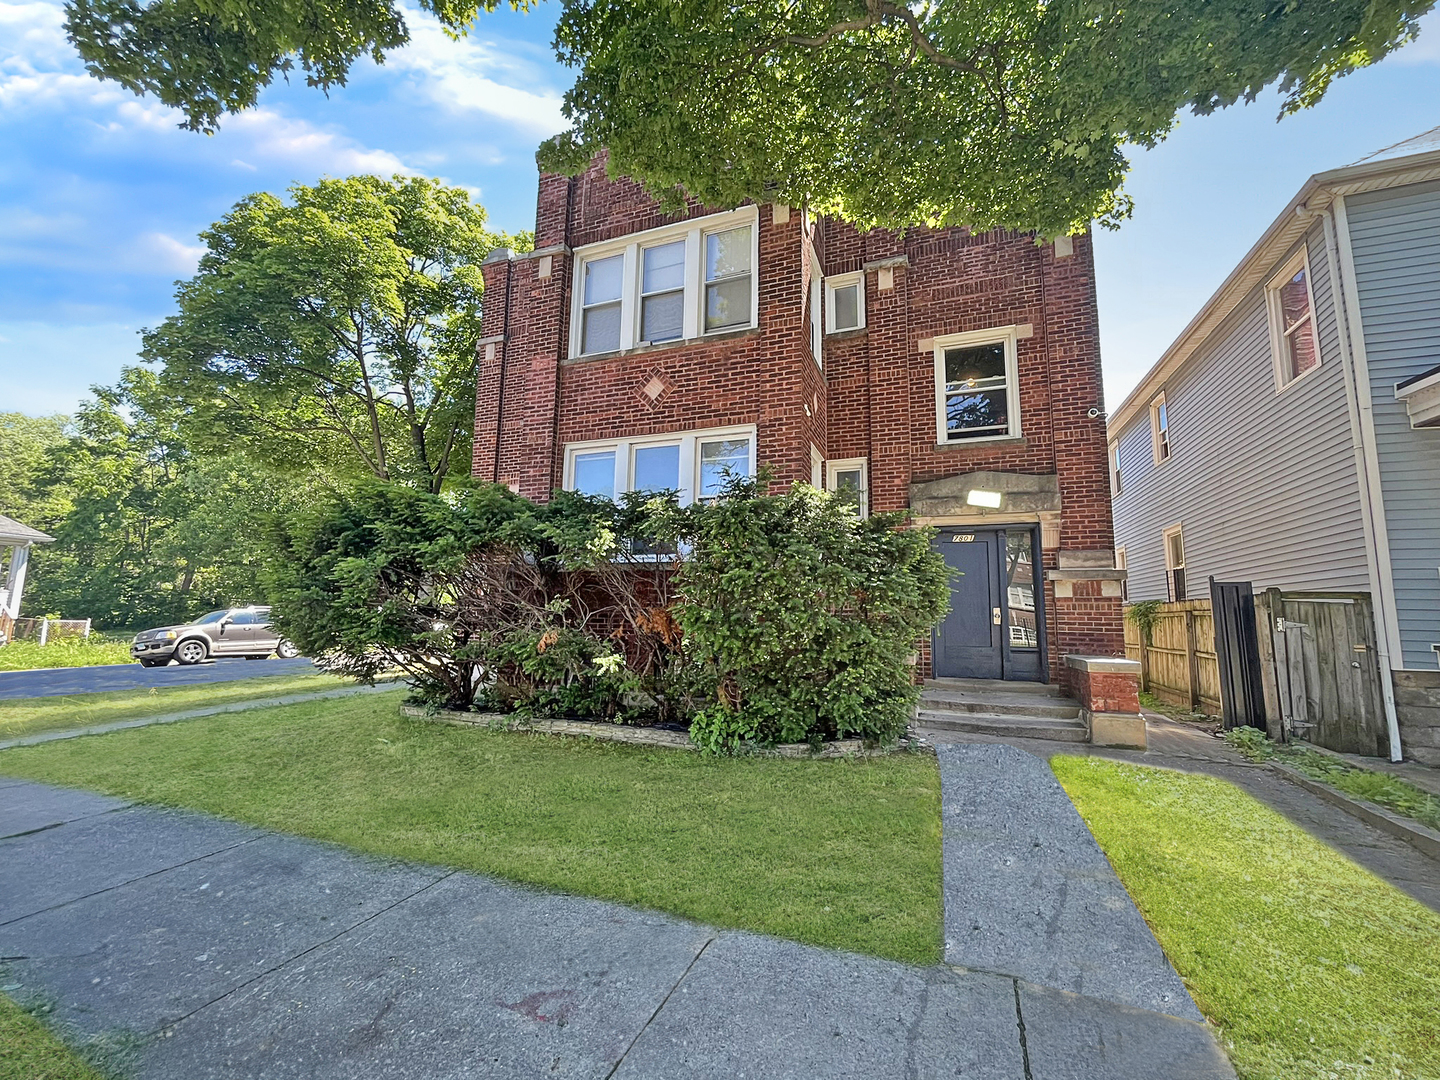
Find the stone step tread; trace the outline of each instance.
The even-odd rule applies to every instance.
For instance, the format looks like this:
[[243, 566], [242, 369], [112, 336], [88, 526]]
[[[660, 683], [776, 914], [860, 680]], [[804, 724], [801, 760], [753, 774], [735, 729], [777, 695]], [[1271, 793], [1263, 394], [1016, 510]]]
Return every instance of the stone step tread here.
[[1012, 713], [1024, 715], [1063, 718], [1077, 717], [1081, 710], [1080, 703], [1068, 698], [998, 692], [975, 694], [966, 692], [926, 688], [920, 694], [921, 706], [940, 711], [995, 713]]
[[1044, 739], [1069, 742], [1085, 742], [1089, 736], [1085, 725], [1077, 720], [1068, 720], [1018, 717], [1013, 715], [1001, 715], [938, 713], [922, 709], [916, 714], [917, 727], [1001, 736]]
[[950, 678], [933, 678], [924, 680], [924, 688], [930, 689], [976, 693], [994, 692], [1024, 694], [1028, 696], [1045, 697], [1065, 697], [1063, 688], [1057, 685], [1030, 681], [986, 679]]

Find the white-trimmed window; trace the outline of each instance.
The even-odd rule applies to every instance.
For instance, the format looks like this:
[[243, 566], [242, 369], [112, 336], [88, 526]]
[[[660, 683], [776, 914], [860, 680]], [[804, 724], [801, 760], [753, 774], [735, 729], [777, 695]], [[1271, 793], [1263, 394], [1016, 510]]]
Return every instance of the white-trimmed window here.
[[811, 466], [811, 478], [810, 482], [813, 487], [821, 489], [825, 474], [823, 454], [812, 444], [810, 448]]
[[1267, 284], [1266, 295], [1277, 392], [1321, 365], [1315, 330], [1308, 251], [1303, 246]]
[[1118, 443], [1110, 445], [1109, 452], [1109, 458], [1111, 477], [1111, 489], [1112, 497], [1122, 494], [1122, 481]]
[[585, 493], [613, 498], [630, 491], [676, 491], [682, 505], [717, 496], [729, 472], [746, 477], [755, 475], [755, 427], [751, 426], [571, 444], [566, 446], [565, 488]]
[[938, 337], [934, 339], [937, 439], [940, 444], [1014, 437], [1021, 435], [1017, 361], [1017, 327], [1008, 327]]
[[1168, 410], [1165, 395], [1163, 391], [1151, 401], [1149, 410], [1152, 432], [1152, 442], [1153, 458], [1157, 465], [1171, 458], [1171, 446], [1169, 437]]
[[[1120, 546], [1115, 549], [1115, 568], [1123, 572], [1128, 570], [1127, 559], [1127, 552], [1125, 546]], [[1128, 574], [1121, 579], [1120, 586], [1122, 604], [1128, 601]]]
[[869, 505], [868, 478], [868, 464], [865, 458], [834, 459], [826, 463], [826, 488], [854, 505], [861, 518], [868, 517]]
[[757, 326], [758, 214], [753, 205], [579, 248], [576, 252], [570, 356], [595, 355], [647, 345], [681, 341]]
[[1182, 525], [1178, 524], [1162, 530], [1165, 559], [1168, 597], [1170, 601], [1181, 601], [1186, 599], [1185, 556]]
[[851, 273], [831, 276], [825, 279], [826, 325], [827, 333], [838, 333], [865, 328], [865, 276], [863, 270]]

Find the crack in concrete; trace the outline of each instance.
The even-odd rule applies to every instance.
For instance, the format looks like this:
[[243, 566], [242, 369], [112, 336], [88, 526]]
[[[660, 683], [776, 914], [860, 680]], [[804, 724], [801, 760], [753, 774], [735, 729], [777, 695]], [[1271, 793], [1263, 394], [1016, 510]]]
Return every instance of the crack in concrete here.
[[59, 902], [15, 918], [0, 922], [0, 927], [9, 926], [29, 918], [59, 909], [127, 886], [147, 879], [203, 860], [264, 838], [270, 834], [262, 833], [232, 844], [228, 844], [199, 856], [185, 860], [86, 894]]
[[1017, 1024], [1022, 1061], [1024, 1080], [1034, 1080], [1029, 1058], [1025, 1023], [1022, 1012], [1019, 991], [1019, 979], [1012, 979], [1012, 987], [1014, 994]]
[[713, 935], [705, 941], [685, 969], [617, 1060], [603, 1080], [612, 1080], [628, 1055], [633, 1049], [648, 1028], [658, 1016], [673, 995], [712, 943], [717, 940], [719, 935]]

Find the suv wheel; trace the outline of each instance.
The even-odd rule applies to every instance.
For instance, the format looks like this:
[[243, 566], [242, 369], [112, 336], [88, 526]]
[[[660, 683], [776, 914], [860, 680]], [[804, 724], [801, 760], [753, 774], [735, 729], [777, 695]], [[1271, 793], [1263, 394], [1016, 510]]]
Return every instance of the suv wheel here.
[[194, 665], [199, 663], [207, 657], [207, 647], [200, 641], [195, 639], [190, 639], [179, 644], [175, 651], [175, 657], [181, 665]]
[[279, 658], [286, 659], [291, 659], [299, 656], [299, 650], [294, 644], [285, 640], [279, 642], [276, 650], [276, 654]]

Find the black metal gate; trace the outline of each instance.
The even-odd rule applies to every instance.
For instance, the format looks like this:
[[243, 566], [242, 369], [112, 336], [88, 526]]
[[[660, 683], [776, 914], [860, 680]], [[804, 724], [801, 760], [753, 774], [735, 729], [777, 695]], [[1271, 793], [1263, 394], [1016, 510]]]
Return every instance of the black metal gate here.
[[1226, 731], [1242, 725], [1267, 730], [1256, 623], [1256, 610], [1251, 582], [1218, 582], [1213, 576], [1209, 578], [1223, 722]]

